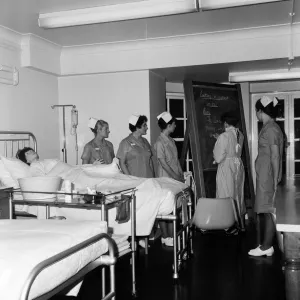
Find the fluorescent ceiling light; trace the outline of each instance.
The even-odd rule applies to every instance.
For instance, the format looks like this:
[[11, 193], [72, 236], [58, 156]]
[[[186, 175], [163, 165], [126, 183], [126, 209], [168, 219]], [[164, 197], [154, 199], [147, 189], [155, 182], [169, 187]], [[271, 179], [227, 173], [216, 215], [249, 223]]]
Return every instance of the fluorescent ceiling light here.
[[100, 6], [88, 8], [65, 11], [46, 13], [41, 13], [39, 16], [39, 26], [45, 28], [53, 28], [100, 23], [145, 18], [152, 17], [185, 13], [189, 13], [198, 11], [198, 0], [143, 0], [143, 1], [112, 5]]
[[201, 9], [204, 10], [209, 10], [225, 8], [233, 7], [238, 6], [243, 6], [247, 5], [260, 4], [272, 2], [284, 1], [286, 0], [199, 0], [200, 4], [199, 4]]
[[293, 69], [289, 71], [285, 69], [285, 70], [280, 69], [278, 70], [263, 71], [255, 72], [231, 73], [229, 73], [229, 82], [233, 82], [237, 83], [242, 82], [265, 81], [276, 80], [299, 79], [300, 79], [300, 69]]

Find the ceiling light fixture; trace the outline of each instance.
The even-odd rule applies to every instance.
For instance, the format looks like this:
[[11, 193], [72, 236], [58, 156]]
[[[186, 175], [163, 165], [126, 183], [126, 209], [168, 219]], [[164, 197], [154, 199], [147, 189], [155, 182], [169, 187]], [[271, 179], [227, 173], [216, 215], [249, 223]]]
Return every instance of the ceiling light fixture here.
[[46, 13], [40, 13], [38, 22], [40, 27], [47, 28], [53, 28], [100, 23], [119, 21], [152, 17], [194, 12], [199, 11], [198, 0], [146, 0], [144, 1], [132, 2], [121, 4], [101, 6], [65, 11]]
[[226, 8], [240, 6], [250, 5], [268, 3], [273, 2], [286, 1], [284, 0], [199, 0], [200, 4], [200, 8], [203, 10], [210, 10]]
[[277, 70], [262, 71], [252, 72], [235, 72], [229, 73], [229, 82], [239, 83], [242, 82], [251, 82], [264, 81], [279, 80], [300, 79], [300, 69], [293, 69], [289, 71], [285, 69], [281, 69]]

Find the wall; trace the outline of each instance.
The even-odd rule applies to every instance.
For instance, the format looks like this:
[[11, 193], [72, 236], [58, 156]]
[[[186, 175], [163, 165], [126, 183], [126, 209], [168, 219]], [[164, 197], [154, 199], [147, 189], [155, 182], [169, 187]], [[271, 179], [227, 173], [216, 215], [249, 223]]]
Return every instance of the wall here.
[[[102, 120], [108, 121], [111, 133], [109, 139], [114, 145], [115, 152], [117, 152], [118, 146], [121, 140], [129, 135], [128, 120], [131, 114], [135, 113], [150, 116], [149, 95], [149, 71], [138, 71], [136, 72], [129, 72], [67, 77], [62, 77], [58, 79], [59, 93], [59, 104], [71, 104], [76, 105], [79, 113], [78, 138], [79, 152], [78, 150], [79, 160], [81, 164], [81, 156], [84, 145], [93, 138], [93, 134], [87, 126], [88, 120], [91, 116]], [[75, 164], [76, 160], [75, 143], [74, 137], [70, 136], [70, 114], [68, 109], [66, 116], [67, 139], [68, 159], [68, 163]], [[149, 139], [150, 133], [145, 137]]]
[[[159, 68], [165, 68], [185, 66], [219, 64], [223, 63], [253, 61], [286, 58], [288, 53], [288, 47], [291, 37], [290, 26], [286, 25], [280, 25], [272, 27], [254, 28], [214, 32], [210, 33], [176, 36], [157, 39], [142, 39], [144, 40], [111, 43], [83, 45], [74, 47], [63, 47], [61, 54], [61, 75], [67, 75], [116, 72], [142, 70], [147, 70]], [[293, 42], [291, 51], [296, 59], [300, 54], [300, 24], [293, 24]]]
[[152, 145], [154, 144], [156, 140], [160, 133], [160, 130], [157, 124], [157, 115], [166, 110], [166, 86], [165, 79], [162, 77], [158, 75], [153, 72], [149, 72], [149, 83], [150, 105], [150, 118], [149, 122], [150, 126], [149, 125], [150, 131], [150, 140]]
[[176, 83], [170, 82], [166, 82], [166, 92], [173, 93], [184, 93], [183, 83]]
[[19, 84], [16, 86], [5, 85], [0, 83], [0, 102], [1, 106], [0, 115], [0, 126], [1, 130], [12, 130], [31, 131], [36, 135], [38, 142], [38, 150], [41, 158], [52, 157], [58, 157], [59, 143], [58, 118], [58, 114], [50, 109], [50, 105], [58, 103], [58, 91], [57, 78], [53, 76], [25, 68], [20, 67], [21, 57], [21, 37], [17, 33], [2, 28], [0, 31], [0, 64], [16, 67], [19, 71]]

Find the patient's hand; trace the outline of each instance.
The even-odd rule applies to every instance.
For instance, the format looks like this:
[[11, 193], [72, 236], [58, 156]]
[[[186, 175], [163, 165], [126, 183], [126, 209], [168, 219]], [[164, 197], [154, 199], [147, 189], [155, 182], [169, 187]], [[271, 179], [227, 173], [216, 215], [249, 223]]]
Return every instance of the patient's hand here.
[[102, 159], [98, 159], [94, 161], [93, 165], [105, 164], [105, 161]]

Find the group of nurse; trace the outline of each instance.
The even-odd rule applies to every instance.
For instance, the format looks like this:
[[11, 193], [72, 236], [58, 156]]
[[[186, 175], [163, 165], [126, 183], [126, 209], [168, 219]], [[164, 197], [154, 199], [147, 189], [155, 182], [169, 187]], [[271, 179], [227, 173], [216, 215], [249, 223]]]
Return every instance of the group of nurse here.
[[[130, 132], [129, 136], [123, 139], [120, 143], [116, 156], [119, 160], [119, 164], [121, 169], [124, 174], [145, 178], [164, 177], [172, 178], [178, 181], [183, 181], [183, 173], [178, 158], [177, 148], [175, 142], [170, 136], [174, 131], [176, 127], [176, 120], [169, 112], [164, 112], [157, 116], [158, 125], [162, 131], [152, 149], [147, 139], [143, 137], [147, 132], [148, 128], [147, 124], [148, 118], [143, 115], [132, 115], [129, 119], [129, 128]], [[82, 164], [110, 164], [115, 156], [112, 143], [106, 140], [109, 136], [109, 124], [102, 120], [91, 118], [88, 125], [96, 137], [85, 145], [82, 156]], [[172, 223], [162, 221], [160, 225], [162, 236], [161, 242], [167, 246], [173, 246], [173, 240]], [[157, 160], [157, 172], [155, 172], [155, 160]]]

